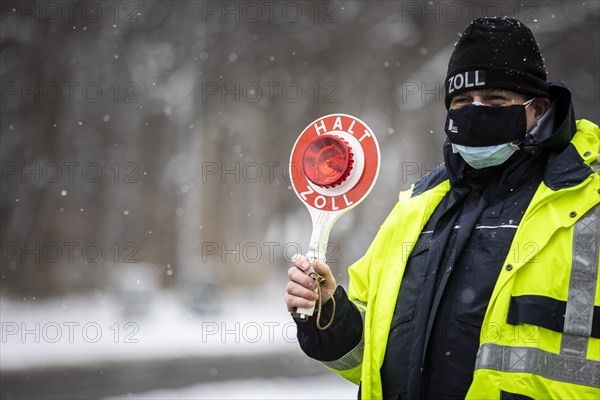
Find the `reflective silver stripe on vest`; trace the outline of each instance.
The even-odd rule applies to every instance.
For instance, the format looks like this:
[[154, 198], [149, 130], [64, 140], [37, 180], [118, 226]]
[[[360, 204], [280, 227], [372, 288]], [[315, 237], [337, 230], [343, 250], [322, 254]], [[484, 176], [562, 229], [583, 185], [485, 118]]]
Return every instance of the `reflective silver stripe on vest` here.
[[475, 369], [488, 369], [507, 372], [524, 372], [539, 375], [553, 380], [600, 388], [600, 361], [591, 360], [586, 358], [588, 345], [591, 334], [595, 294], [598, 272], [600, 236], [600, 205], [596, 205], [574, 224], [574, 228], [572, 266], [560, 354], [556, 354], [536, 348], [498, 345], [491, 343], [484, 343], [478, 351]]
[[[362, 364], [364, 349], [364, 332], [363, 336], [357, 346], [338, 360], [330, 361], [321, 361], [321, 363], [327, 367], [340, 371], [343, 370], [349, 370], [357, 367]], [[364, 317], [365, 311], [361, 307], [357, 307], [360, 312], [364, 325]], [[366, 308], [366, 303], [354, 301], [355, 304], [360, 305]]]
[[538, 375], [552, 380], [600, 388], [600, 362], [572, 356], [547, 352], [537, 348], [504, 346], [485, 342], [479, 349], [475, 369], [488, 369], [507, 372], [524, 372]]
[[574, 229], [572, 266], [566, 310], [565, 321], [561, 346], [561, 353], [585, 358], [592, 329], [592, 324], [598, 269], [598, 257], [600, 237], [600, 206], [596, 205], [575, 223]]

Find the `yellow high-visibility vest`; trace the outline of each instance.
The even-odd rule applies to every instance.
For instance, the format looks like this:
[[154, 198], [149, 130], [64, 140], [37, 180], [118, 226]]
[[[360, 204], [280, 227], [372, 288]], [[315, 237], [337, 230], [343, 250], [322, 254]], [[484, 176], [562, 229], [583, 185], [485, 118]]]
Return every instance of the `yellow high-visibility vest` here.
[[[600, 228], [600, 177], [599, 173], [600, 133], [598, 126], [586, 120], [578, 120], [576, 133], [571, 141], [585, 164], [590, 167], [590, 176], [575, 186], [554, 191], [541, 182], [522, 219], [496, 283], [483, 321], [473, 380], [467, 395], [467, 399], [500, 399], [501, 393], [518, 394], [534, 398], [571, 399], [600, 399], [600, 339], [592, 336], [592, 324], [600, 318], [599, 236]], [[362, 399], [377, 399], [382, 397], [381, 371], [392, 319], [407, 260], [424, 226], [451, 186], [447, 180], [421, 194], [411, 197], [413, 188], [400, 193], [399, 201], [384, 222], [366, 254], [349, 268], [349, 297], [360, 309], [364, 322], [363, 339], [355, 348], [339, 360], [323, 363], [331, 370], [357, 384], [362, 383]], [[538, 311], [548, 306], [564, 311], [564, 315], [547, 312], [546, 321]]]

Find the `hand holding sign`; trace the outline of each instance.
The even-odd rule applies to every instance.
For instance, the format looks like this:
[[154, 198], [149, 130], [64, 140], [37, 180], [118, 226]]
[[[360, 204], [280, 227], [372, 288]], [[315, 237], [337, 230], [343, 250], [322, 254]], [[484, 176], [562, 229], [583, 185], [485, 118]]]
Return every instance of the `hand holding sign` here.
[[[342, 214], [359, 204], [368, 194], [376, 181], [380, 164], [380, 154], [377, 141], [371, 129], [361, 120], [345, 114], [332, 114], [320, 118], [310, 124], [301, 134], [294, 146], [291, 157], [290, 172], [292, 186], [297, 195], [306, 205], [310, 213], [313, 227], [307, 257], [309, 262], [318, 261], [325, 262], [326, 245], [332, 226]], [[301, 318], [313, 315], [314, 307], [310, 308], [298, 308], [297, 312]], [[311, 267], [307, 272], [310, 277], [313, 272]]]

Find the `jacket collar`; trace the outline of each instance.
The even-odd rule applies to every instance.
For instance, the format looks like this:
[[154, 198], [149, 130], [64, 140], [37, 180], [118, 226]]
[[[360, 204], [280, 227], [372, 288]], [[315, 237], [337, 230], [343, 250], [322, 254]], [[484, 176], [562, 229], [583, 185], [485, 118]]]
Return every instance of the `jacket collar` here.
[[570, 90], [563, 80], [549, 83], [550, 94], [552, 103], [552, 110], [554, 114], [554, 119], [552, 128], [540, 126], [541, 129], [534, 131], [527, 135], [524, 142], [524, 148], [530, 151], [536, 148], [539, 150], [561, 151], [567, 146], [574, 135], [576, 131], [576, 122], [572, 102], [572, 95]]

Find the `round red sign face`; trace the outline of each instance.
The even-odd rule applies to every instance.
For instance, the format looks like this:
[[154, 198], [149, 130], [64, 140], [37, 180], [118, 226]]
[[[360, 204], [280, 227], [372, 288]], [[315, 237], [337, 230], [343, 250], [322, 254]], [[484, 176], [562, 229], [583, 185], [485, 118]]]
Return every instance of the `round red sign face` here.
[[332, 134], [323, 134], [313, 139], [305, 149], [302, 161], [302, 168], [307, 179], [319, 187], [330, 188], [340, 185], [349, 177], [354, 161], [354, 156], [348, 142], [336, 135]]
[[309, 206], [317, 210], [335, 212], [354, 207], [368, 195], [376, 180], [380, 164], [380, 154], [376, 137], [368, 126], [358, 118], [344, 114], [332, 114], [317, 119], [305, 128], [296, 142], [292, 151], [290, 162], [290, 174], [292, 186], [300, 199]]

